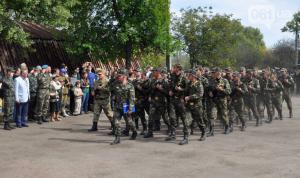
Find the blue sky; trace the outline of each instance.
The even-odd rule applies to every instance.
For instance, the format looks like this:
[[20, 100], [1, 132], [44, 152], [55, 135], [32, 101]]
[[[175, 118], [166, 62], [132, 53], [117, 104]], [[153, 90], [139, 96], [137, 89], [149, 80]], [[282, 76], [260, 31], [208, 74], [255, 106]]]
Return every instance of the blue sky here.
[[233, 18], [240, 19], [242, 24], [246, 26], [251, 26], [260, 29], [264, 36], [264, 40], [267, 47], [271, 47], [279, 40], [283, 39], [294, 38], [294, 34], [286, 32], [284, 33], [281, 32], [281, 28], [285, 25], [286, 22], [292, 19], [292, 16], [295, 12], [300, 11], [300, 0], [171, 0], [171, 11], [178, 14], [180, 9], [189, 7], [194, 8], [201, 6], [212, 6], [214, 13], [227, 14], [233, 14]]

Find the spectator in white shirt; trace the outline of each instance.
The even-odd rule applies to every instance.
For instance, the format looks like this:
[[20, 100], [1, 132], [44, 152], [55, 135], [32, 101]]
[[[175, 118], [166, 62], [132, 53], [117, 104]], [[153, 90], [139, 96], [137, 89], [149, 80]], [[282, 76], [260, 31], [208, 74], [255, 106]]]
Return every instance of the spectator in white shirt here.
[[16, 108], [16, 119], [15, 121], [18, 128], [24, 127], [28, 127], [27, 123], [28, 111], [28, 103], [30, 96], [29, 83], [28, 74], [28, 70], [23, 70], [22, 69], [21, 74], [19, 77], [15, 78], [15, 90]]

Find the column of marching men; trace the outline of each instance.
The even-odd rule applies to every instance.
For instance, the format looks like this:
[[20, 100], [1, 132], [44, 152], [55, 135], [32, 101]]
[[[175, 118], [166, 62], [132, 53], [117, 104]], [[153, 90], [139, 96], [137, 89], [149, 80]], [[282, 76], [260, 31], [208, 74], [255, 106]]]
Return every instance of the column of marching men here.
[[[23, 62], [18, 69], [8, 68], [6, 73], [0, 80], [2, 84], [0, 93], [3, 99], [4, 125], [4, 130], [10, 130], [16, 128], [28, 127], [28, 120], [41, 124], [49, 121], [54, 122], [70, 116], [75, 116], [89, 113], [89, 110], [93, 110], [93, 125], [89, 132], [97, 131], [100, 115], [103, 111], [110, 122], [111, 130], [109, 134], [114, 136], [113, 144], [119, 144], [121, 136], [129, 136], [131, 131], [130, 139], [135, 140], [138, 135], [138, 129], [145, 139], [151, 139], [156, 131], [161, 131], [161, 119], [166, 127], [166, 141], [176, 141], [176, 130], [182, 127], [183, 137], [178, 144], [182, 145], [188, 144], [190, 135], [194, 134], [195, 128], [200, 130], [200, 141], [204, 141], [206, 137], [215, 135], [215, 126], [216, 120], [220, 120], [226, 135], [232, 132], [235, 124], [239, 124], [241, 132], [246, 130], [248, 120], [255, 118], [256, 126], [271, 122], [275, 119], [283, 120], [282, 102], [286, 101], [290, 119], [293, 115], [291, 97], [291, 91], [296, 85], [286, 69], [275, 70], [268, 68], [261, 70], [240, 68], [240, 71], [234, 71], [229, 68], [223, 70], [218, 67], [210, 68], [198, 66], [185, 72], [180, 64], [175, 64], [169, 72], [164, 68], [157, 68], [147, 67], [145, 71], [138, 69], [116, 69], [108, 71], [99, 68], [95, 69], [92, 63], [87, 62], [70, 73], [64, 64], [59, 68], [53, 70], [47, 65], [37, 66], [30, 70]], [[121, 129], [121, 118], [125, 119], [125, 128]], [[15, 127], [10, 123], [15, 121]]]

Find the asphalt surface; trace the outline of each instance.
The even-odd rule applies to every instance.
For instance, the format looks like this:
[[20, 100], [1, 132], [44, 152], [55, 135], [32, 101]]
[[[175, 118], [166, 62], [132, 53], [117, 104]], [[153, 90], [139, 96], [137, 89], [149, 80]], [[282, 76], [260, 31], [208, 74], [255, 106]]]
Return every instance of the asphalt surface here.
[[50, 123], [39, 125], [31, 123], [29, 128], [23, 128], [10, 131], [0, 130], [0, 178], [100, 178], [104, 177], [113, 178], [121, 177], [136, 178], [150, 177], [155, 178], [180, 178], [184, 177], [237, 178], [257, 177], [266, 178], [300, 178], [300, 107], [300, 98], [294, 98], [294, 119], [287, 119], [288, 113], [285, 106], [284, 113], [285, 118], [281, 121], [276, 119], [272, 124], [265, 124], [260, 127], [254, 127], [254, 121], [249, 121], [246, 132], [240, 132], [237, 126], [234, 132], [228, 135], [223, 135], [220, 128], [215, 137], [210, 137], [204, 142], [198, 141], [200, 133], [196, 132], [190, 139], [190, 144], [183, 146], [177, 145], [182, 136], [181, 130], [178, 130], [178, 137], [176, 142], [165, 142], [165, 129], [155, 134], [154, 139], [145, 139], [140, 136], [133, 142], [126, 137], [122, 137], [122, 144], [111, 146], [112, 136], [108, 136], [109, 128], [109, 123], [103, 114], [99, 124], [100, 130], [94, 133], [88, 133], [92, 120], [92, 114], [68, 118], [60, 122]]

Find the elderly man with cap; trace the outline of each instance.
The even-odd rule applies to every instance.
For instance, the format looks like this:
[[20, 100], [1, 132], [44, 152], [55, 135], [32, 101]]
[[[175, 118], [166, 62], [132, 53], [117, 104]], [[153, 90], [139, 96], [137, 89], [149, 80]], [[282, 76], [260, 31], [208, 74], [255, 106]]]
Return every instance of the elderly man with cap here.
[[215, 121], [217, 117], [221, 119], [221, 120], [224, 124], [225, 125], [224, 134], [228, 134], [229, 132], [228, 108], [227, 104], [227, 96], [231, 94], [231, 88], [229, 83], [227, 79], [221, 77], [222, 72], [220, 68], [216, 67], [212, 70], [212, 76], [209, 81], [209, 85], [208, 94], [209, 98], [208, 111], [207, 113], [210, 120], [210, 131], [208, 136], [214, 136], [214, 129]]
[[291, 96], [291, 90], [293, 86], [294, 88], [295, 83], [292, 77], [288, 75], [287, 71], [284, 67], [282, 70], [281, 68], [281, 74], [279, 78], [284, 88], [282, 98], [287, 104], [287, 105], [289, 112], [289, 117], [292, 118], [293, 116], [293, 112]]
[[148, 131], [146, 135], [144, 135], [144, 138], [149, 138], [153, 137], [154, 122], [158, 123], [160, 123], [160, 120], [162, 117], [164, 121], [168, 128], [169, 131], [170, 129], [170, 123], [167, 117], [167, 98], [166, 98], [168, 94], [168, 84], [164, 79], [162, 75], [161, 70], [160, 68], [154, 68], [152, 71], [152, 76], [153, 78], [150, 83], [150, 93], [149, 97], [150, 103], [150, 113], [148, 123]]
[[3, 109], [4, 117], [3, 115], [4, 123], [4, 130], [10, 130], [14, 129], [14, 127], [10, 125], [10, 121], [14, 120], [13, 119], [13, 115], [15, 103], [15, 90], [13, 77], [14, 73], [15, 72], [13, 68], [8, 68], [5, 76], [2, 80], [2, 88], [4, 93], [3, 94], [4, 97], [3, 98], [4, 104]]
[[132, 120], [132, 112], [133, 112], [135, 108], [134, 107], [135, 93], [134, 86], [129, 82], [128, 81], [128, 74], [126, 69], [119, 69], [117, 76], [116, 82], [114, 82], [114, 86], [111, 89], [113, 97], [114, 106], [113, 113], [113, 119], [115, 128], [114, 131], [115, 138], [113, 142], [111, 143], [112, 145], [121, 143], [120, 142], [121, 130], [121, 121], [122, 117], [127, 121], [129, 128], [133, 131], [132, 135], [130, 139], [135, 140], [137, 136], [137, 134], [136, 129]]
[[93, 123], [92, 128], [87, 131], [91, 132], [99, 130], [98, 129], [98, 123], [102, 109], [109, 120], [111, 124], [111, 128], [114, 130], [113, 118], [113, 114], [110, 103], [110, 89], [109, 80], [106, 75], [106, 71], [102, 69], [98, 68], [96, 70], [97, 76], [98, 74], [99, 79], [95, 81], [94, 86], [94, 87], [91, 92], [94, 98], [94, 112]]
[[203, 110], [202, 101], [204, 94], [204, 88], [201, 81], [199, 80], [197, 76], [197, 72], [193, 70], [189, 70], [188, 73], [188, 78], [190, 82], [189, 83], [187, 89], [187, 96], [185, 97], [185, 101], [188, 109], [189, 109], [193, 120], [197, 125], [200, 129], [201, 133], [200, 141], [204, 141], [206, 139], [205, 122], [204, 124], [203, 114]]
[[49, 109], [49, 100], [50, 96], [49, 92], [50, 88], [51, 78], [49, 69], [50, 69], [48, 65], [43, 65], [42, 67], [42, 71], [37, 76], [37, 82], [38, 86], [37, 95], [37, 101], [35, 109], [35, 117], [38, 123], [38, 124], [42, 124], [42, 122], [48, 122], [47, 118]]
[[189, 126], [188, 121], [186, 115], [186, 111], [184, 99], [186, 93], [187, 85], [188, 82], [184, 75], [182, 67], [180, 64], [175, 64], [172, 68], [172, 70], [169, 84], [170, 88], [169, 92], [170, 98], [170, 112], [175, 113], [176, 117], [172, 114], [170, 118], [171, 128], [170, 134], [169, 135], [166, 139], [166, 141], [171, 141], [176, 140], [176, 118], [178, 118], [182, 121], [183, 127], [184, 137], [182, 141], [178, 144], [183, 145], [188, 144], [188, 140], [189, 132], [188, 130]]

